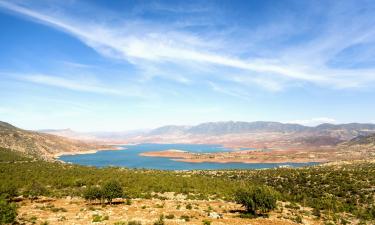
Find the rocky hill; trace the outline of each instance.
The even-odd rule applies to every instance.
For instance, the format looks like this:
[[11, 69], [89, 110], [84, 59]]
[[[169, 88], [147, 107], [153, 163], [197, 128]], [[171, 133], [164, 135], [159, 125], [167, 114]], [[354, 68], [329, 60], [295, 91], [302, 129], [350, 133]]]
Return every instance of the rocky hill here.
[[362, 124], [358, 123], [340, 124], [323, 124], [313, 127], [306, 126], [298, 124], [263, 121], [248, 122], [234, 121], [228, 121], [224, 122], [211, 122], [199, 124], [195, 126], [166, 126], [154, 129], [144, 135], [175, 135], [179, 134], [192, 135], [218, 135], [235, 134], [258, 133], [292, 133], [307, 134], [315, 136], [327, 136], [338, 137], [345, 140], [349, 140], [360, 135], [367, 135], [375, 132], [375, 124]]
[[[69, 129], [61, 130], [43, 130], [42, 132], [55, 135], [83, 140], [94, 140], [112, 143], [143, 142], [153, 142], [161, 140], [167, 140], [170, 142], [186, 142], [187, 140], [198, 139], [204, 140], [208, 138], [216, 137], [224, 135], [230, 135], [242, 139], [258, 134], [264, 136], [271, 136], [277, 134], [281, 136], [289, 134], [288, 140], [291, 138], [302, 143], [313, 144], [337, 144], [337, 143], [350, 140], [358, 136], [375, 133], [375, 124], [362, 124], [358, 123], [340, 124], [323, 124], [313, 127], [306, 126], [298, 124], [262, 121], [251, 122], [231, 121], [226, 121], [224, 122], [209, 122], [200, 124], [193, 126], [185, 126], [173, 125], [163, 126], [155, 129], [149, 130], [121, 132], [92, 132], [82, 133], [73, 131]], [[265, 135], [268, 134], [273, 133], [272, 135]]]
[[50, 159], [56, 154], [64, 152], [78, 152], [92, 150], [97, 149], [105, 147], [94, 143], [90, 143], [66, 138], [49, 134], [41, 133], [33, 131], [24, 130], [16, 127], [10, 124], [0, 121], [0, 147], [12, 149], [35, 157], [39, 157], [43, 158]]

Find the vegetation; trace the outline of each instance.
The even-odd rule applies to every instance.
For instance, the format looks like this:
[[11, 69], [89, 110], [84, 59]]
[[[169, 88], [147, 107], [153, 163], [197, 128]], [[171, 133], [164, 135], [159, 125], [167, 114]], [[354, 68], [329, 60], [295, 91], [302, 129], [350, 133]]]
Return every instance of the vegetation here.
[[156, 222], [154, 222], [154, 225], [164, 225], [165, 224], [164, 220], [164, 216], [162, 214]]
[[0, 197], [0, 224], [9, 224], [14, 222], [17, 216], [16, 206], [14, 203], [10, 203], [8, 200], [3, 197]]
[[117, 181], [116, 180], [112, 180], [106, 183], [105, 183], [102, 189], [102, 193], [103, 197], [104, 198], [110, 203], [112, 203], [112, 200], [115, 198], [119, 198], [123, 197], [123, 192], [121, 184]]
[[266, 213], [276, 208], [276, 193], [272, 189], [267, 187], [260, 186], [258, 187], [252, 187], [248, 189], [246, 189], [240, 190], [235, 193], [235, 201], [240, 204], [242, 204], [246, 209], [247, 213], [254, 215], [261, 213], [261, 214]]
[[24, 155], [24, 154], [15, 151], [11, 151], [7, 149], [3, 148], [0, 147], [0, 163], [13, 163], [19, 161], [28, 161], [32, 160], [32, 158]]
[[152, 198], [154, 193], [172, 192], [186, 194], [192, 199], [221, 199], [241, 202], [250, 213], [258, 212], [263, 213], [275, 208], [274, 203], [276, 199], [292, 203], [285, 207], [308, 206], [314, 208], [313, 215], [327, 221], [341, 221], [357, 219], [364, 224], [366, 221], [375, 222], [375, 191], [375, 163], [363, 162], [349, 164], [308, 167], [299, 169], [285, 168], [261, 170], [186, 171], [181, 172], [118, 168], [114, 167], [99, 168], [41, 161], [29, 161], [21, 160], [23, 156], [19, 156], [11, 151], [2, 154], [22, 163], [0, 163], [0, 193], [3, 197], [1, 204], [14, 206], [9, 200], [20, 194], [34, 198], [40, 195], [55, 197], [72, 196], [81, 196], [90, 201], [106, 199], [109, 203], [114, 198], [124, 196], [124, 189], [128, 198]]

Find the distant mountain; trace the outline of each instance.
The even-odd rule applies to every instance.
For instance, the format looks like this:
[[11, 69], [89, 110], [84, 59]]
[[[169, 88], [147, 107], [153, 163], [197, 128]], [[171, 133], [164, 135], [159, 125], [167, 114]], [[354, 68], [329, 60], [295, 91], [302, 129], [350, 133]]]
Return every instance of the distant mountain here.
[[54, 135], [20, 129], [8, 123], [2, 122], [0, 120], [0, 147], [11, 149], [37, 157], [46, 158], [51, 158], [54, 154], [64, 152], [76, 152], [97, 149], [105, 147], [103, 146], [92, 143], [84, 142], [70, 139]]
[[357, 137], [354, 138], [347, 143], [349, 145], [370, 145], [375, 146], [375, 134], [371, 134], [369, 135], [361, 135]]
[[227, 122], [211, 122], [199, 124], [195, 126], [166, 126], [154, 129], [147, 133], [147, 135], [179, 135], [183, 134], [188, 135], [214, 135], [237, 134], [268, 132], [287, 133], [308, 133], [316, 135], [329, 135], [346, 137], [344, 139], [350, 139], [359, 135], [364, 135], [372, 133], [375, 133], [375, 124], [362, 124], [358, 123], [340, 124], [322, 124], [315, 127], [311, 127], [298, 124], [274, 122], [263, 121], [249, 122], [241, 122], [229, 121]]
[[174, 134], [174, 135], [178, 134], [182, 134], [188, 131], [191, 127], [192, 126], [186, 126], [168, 125], [170, 126], [165, 126], [154, 129], [147, 133], [147, 135], [161, 135]]
[[266, 122], [262, 121], [252, 122], [236, 122], [231, 121], [227, 122], [215, 122], [203, 123], [193, 127], [187, 130], [188, 133], [193, 134], [217, 135], [228, 134], [244, 133], [261, 132], [300, 132], [309, 129], [308, 127], [302, 125], [296, 124], [287, 124], [276, 122]]
[[308, 139], [302, 137], [299, 140], [304, 143], [336, 143], [349, 140], [360, 135], [368, 135], [375, 132], [375, 124], [347, 123], [349, 124], [330, 124], [326, 123], [313, 127], [306, 126], [298, 124], [263, 121], [250, 122], [234, 121], [227, 121], [223, 122], [211, 122], [203, 123], [193, 126], [188, 126], [172, 125], [164, 126], [150, 130], [144, 130], [117, 132], [77, 132], [70, 129], [56, 130], [42, 130], [42, 132], [75, 139], [84, 140], [92, 140], [117, 143], [124, 143], [128, 140], [136, 141], [153, 141], [163, 137], [166, 141], [168, 137], [177, 140], [179, 136], [183, 140], [188, 140], [189, 137], [193, 136], [197, 137], [202, 136], [207, 137], [211, 137], [223, 135], [233, 135], [240, 134], [244, 135], [253, 133], [269, 133], [292, 134], [296, 134], [304, 136], [308, 136]]

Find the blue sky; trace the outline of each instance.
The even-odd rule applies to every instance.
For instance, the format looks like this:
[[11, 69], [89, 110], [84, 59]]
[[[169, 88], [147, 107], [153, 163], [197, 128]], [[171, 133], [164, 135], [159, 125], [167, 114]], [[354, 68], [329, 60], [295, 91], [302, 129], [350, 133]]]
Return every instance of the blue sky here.
[[259, 120], [293, 122], [309, 125], [315, 125], [320, 123], [375, 122], [375, 16], [375, 1], [365, 1], [187, 1], [6, 1], [0, 0], [0, 119], [27, 129], [58, 128], [71, 128], [79, 131], [144, 129], [170, 124], [195, 124], [208, 121], [254, 121]]

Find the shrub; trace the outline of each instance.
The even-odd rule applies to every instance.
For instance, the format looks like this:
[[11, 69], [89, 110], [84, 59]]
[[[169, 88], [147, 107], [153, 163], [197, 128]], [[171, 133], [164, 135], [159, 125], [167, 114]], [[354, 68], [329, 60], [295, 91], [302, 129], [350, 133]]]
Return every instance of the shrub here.
[[181, 214], [180, 219], [187, 221], [185, 222], [188, 222], [190, 221], [190, 217], [186, 215], [182, 215]]
[[100, 188], [95, 186], [91, 186], [89, 187], [84, 191], [83, 196], [86, 200], [91, 201], [98, 199], [102, 199], [102, 192]]
[[186, 209], [191, 210], [192, 209], [192, 205], [189, 203], [186, 205]]
[[207, 220], [204, 220], [202, 221], [203, 225], [211, 225], [211, 221]]
[[268, 187], [261, 186], [259, 187], [252, 187], [246, 190], [240, 190], [236, 192], [234, 197], [236, 202], [243, 205], [246, 209], [247, 213], [251, 214], [256, 215], [258, 211], [261, 213], [266, 213], [276, 208], [276, 193], [272, 189]]
[[321, 214], [320, 209], [316, 208], [313, 208], [312, 215], [313, 215], [319, 218], [321, 217]]
[[47, 189], [41, 183], [37, 182], [32, 182], [27, 188], [26, 192], [28, 196], [32, 199], [34, 199], [38, 197], [43, 195], [47, 195], [48, 193]]
[[109, 218], [101, 216], [102, 215], [93, 215], [92, 217], [92, 221], [93, 223], [102, 222], [104, 220], [108, 220]]
[[166, 219], [174, 219], [175, 218], [174, 214], [170, 214], [166, 216]]
[[11, 203], [10, 203], [5, 199], [1, 197], [0, 198], [0, 224], [4, 224], [13, 223], [15, 220], [17, 216], [17, 209], [15, 204]]
[[154, 225], [164, 225], [165, 224], [164, 220], [164, 216], [162, 214], [156, 222], [154, 222]]
[[111, 204], [113, 199], [123, 197], [123, 190], [121, 185], [118, 181], [114, 180], [107, 182], [103, 187], [102, 192], [102, 196]]
[[6, 186], [5, 185], [0, 187], [0, 197], [2, 196], [7, 199], [9, 199], [18, 195], [18, 191], [16, 187], [12, 185]]
[[143, 224], [139, 221], [130, 221], [129, 220], [128, 225], [141, 225]]
[[123, 221], [117, 221], [119, 222], [115, 222], [114, 225], [127, 225], [127, 223]]

